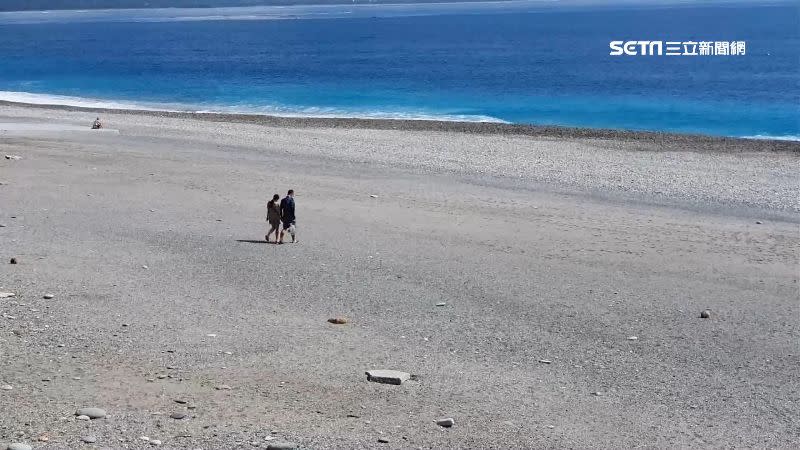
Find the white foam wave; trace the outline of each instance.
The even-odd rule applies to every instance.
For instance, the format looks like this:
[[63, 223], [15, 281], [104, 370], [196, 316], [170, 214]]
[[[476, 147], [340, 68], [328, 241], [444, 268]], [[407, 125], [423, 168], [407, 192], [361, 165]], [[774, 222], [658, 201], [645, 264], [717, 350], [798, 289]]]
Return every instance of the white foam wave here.
[[508, 123], [500, 119], [485, 115], [459, 114], [417, 111], [393, 111], [365, 110], [361, 111], [324, 107], [302, 107], [259, 105], [193, 105], [174, 103], [134, 102], [108, 100], [69, 96], [7, 91], [0, 91], [0, 101], [38, 105], [67, 106], [96, 109], [175, 112], [239, 114], [252, 115], [263, 115], [292, 118], [347, 118], [370, 119], [418, 120], [441, 121]]
[[793, 141], [800, 141], [800, 135], [780, 135], [776, 136], [770, 135], [754, 135], [750, 136], [739, 136], [745, 139], [768, 140], [772, 140]]

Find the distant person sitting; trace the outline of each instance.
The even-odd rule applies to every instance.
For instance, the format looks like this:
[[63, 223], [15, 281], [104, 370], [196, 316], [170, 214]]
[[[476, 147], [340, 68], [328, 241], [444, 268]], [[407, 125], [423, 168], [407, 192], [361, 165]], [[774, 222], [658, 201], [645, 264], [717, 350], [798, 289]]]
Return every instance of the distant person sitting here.
[[281, 219], [283, 223], [283, 229], [281, 230], [279, 243], [283, 243], [284, 233], [287, 232], [292, 236], [292, 243], [296, 243], [296, 227], [295, 204], [293, 197], [294, 192], [291, 188], [287, 194], [287, 196], [282, 199], [280, 205], [281, 215]]
[[275, 194], [272, 199], [267, 203], [267, 220], [270, 226], [270, 229], [264, 239], [269, 243], [269, 237], [274, 231], [275, 235], [275, 242], [279, 243], [279, 231], [281, 223], [281, 208], [278, 202], [280, 198], [278, 194]]
[[102, 128], [102, 124], [99, 118], [99, 117], [93, 122], [92, 127], [92, 129], [100, 129]]

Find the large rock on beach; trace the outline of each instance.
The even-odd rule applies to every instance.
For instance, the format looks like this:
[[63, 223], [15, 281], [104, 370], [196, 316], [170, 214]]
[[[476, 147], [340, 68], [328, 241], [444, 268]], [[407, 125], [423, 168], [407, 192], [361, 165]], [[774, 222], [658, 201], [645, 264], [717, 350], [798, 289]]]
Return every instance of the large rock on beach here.
[[368, 381], [387, 384], [399, 385], [411, 378], [409, 373], [393, 370], [377, 369], [379, 370], [370, 370], [366, 372], [367, 378]]
[[88, 407], [86, 408], [82, 408], [77, 410], [75, 414], [77, 416], [86, 416], [91, 419], [95, 419], [104, 418], [106, 415], [106, 411], [100, 408], [92, 407]]

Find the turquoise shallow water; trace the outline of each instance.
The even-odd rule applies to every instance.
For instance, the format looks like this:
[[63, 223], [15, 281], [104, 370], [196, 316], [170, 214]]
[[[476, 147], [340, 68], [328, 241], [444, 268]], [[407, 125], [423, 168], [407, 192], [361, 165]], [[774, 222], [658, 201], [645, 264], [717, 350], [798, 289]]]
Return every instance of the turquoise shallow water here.
[[[403, 6], [272, 7], [239, 9], [0, 13], [0, 99], [101, 106], [258, 113], [297, 116], [385, 117], [493, 121], [796, 139], [800, 136], [800, 85], [798, 81], [800, 46], [797, 8], [791, 4], [648, 7], [566, 8], [525, 1], [512, 3]], [[745, 56], [609, 56], [611, 40], [715, 41], [746, 41]]]

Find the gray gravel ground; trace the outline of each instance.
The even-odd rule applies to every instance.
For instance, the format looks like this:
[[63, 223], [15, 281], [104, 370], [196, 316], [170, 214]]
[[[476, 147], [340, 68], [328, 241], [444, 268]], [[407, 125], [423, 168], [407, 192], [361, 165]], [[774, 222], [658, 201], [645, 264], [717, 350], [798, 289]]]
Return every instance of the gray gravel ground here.
[[[23, 157], [0, 163], [0, 292], [16, 292], [14, 298], [0, 298], [0, 383], [13, 389], [0, 391], [0, 443], [25, 442], [38, 449], [153, 448], [142, 436], [162, 441], [161, 449], [266, 448], [271, 442], [290, 441], [302, 448], [466, 448], [795, 447], [800, 439], [800, 299], [798, 295], [799, 201], [798, 152], [718, 151], [667, 150], [648, 141], [345, 128], [283, 127], [116, 113], [103, 117], [120, 135], [79, 132], [0, 138], [0, 153]], [[297, 190], [299, 245], [264, 245], [266, 199], [291, 187]], [[1, 106], [0, 122], [91, 123], [92, 113]], [[366, 369], [397, 369], [416, 376], [399, 386], [367, 382]], [[75, 420], [77, 408], [102, 407], [108, 416], [90, 421]], [[436, 420], [453, 417], [454, 427], [440, 427]], [[330, 324], [327, 318], [348, 317], [347, 325]]]

